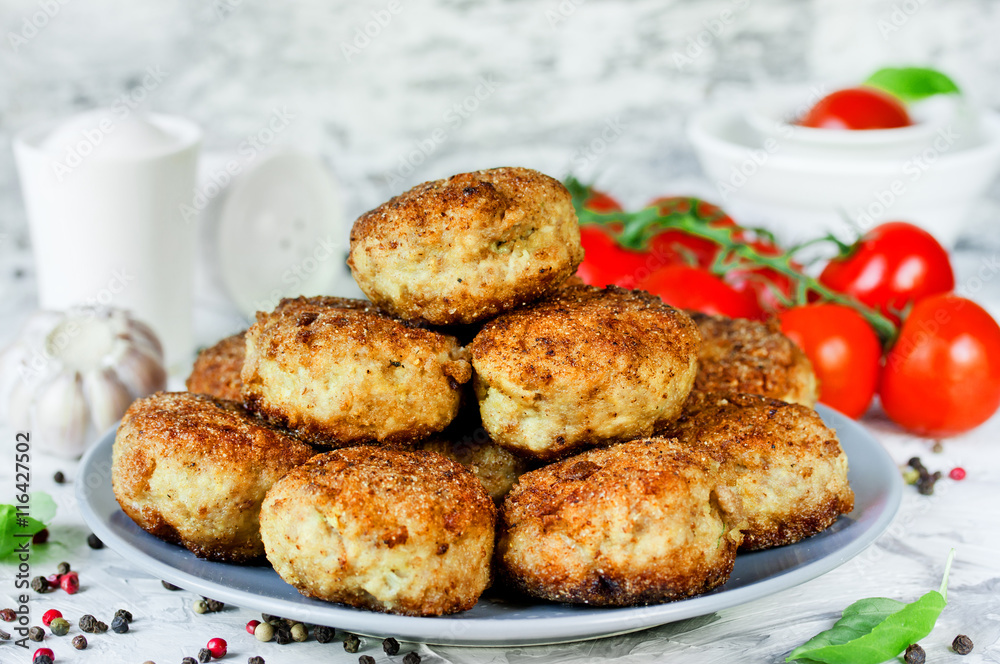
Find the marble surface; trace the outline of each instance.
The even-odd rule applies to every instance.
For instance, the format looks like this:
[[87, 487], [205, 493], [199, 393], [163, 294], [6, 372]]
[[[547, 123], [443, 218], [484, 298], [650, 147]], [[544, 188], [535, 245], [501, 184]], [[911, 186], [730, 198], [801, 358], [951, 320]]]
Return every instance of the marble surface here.
[[[744, 104], [757, 88], [773, 84], [856, 80], [886, 62], [929, 62], [948, 70], [981, 106], [999, 108], [1000, 5], [990, 0], [955, 0], [939, 3], [869, 0], [557, 0], [401, 2], [401, 8], [357, 54], [346, 47], [389, 1], [273, 3], [245, 0], [166, 0], [162, 2], [5, 0], [0, 3], [0, 321], [0, 345], [8, 341], [35, 306], [34, 273], [25, 215], [9, 146], [13, 134], [33, 123], [115, 103], [192, 117], [206, 131], [206, 168], [239, 155], [239, 143], [260, 130], [277, 107], [296, 118], [263, 152], [289, 146], [319, 154], [343, 187], [348, 219], [417, 182], [469, 169], [502, 164], [524, 164], [561, 177], [572, 170], [635, 205], [664, 193], [710, 193], [683, 132], [692, 111], [711, 103]], [[957, 548], [947, 607], [925, 645], [929, 661], [1000, 662], [1000, 518], [994, 506], [1000, 493], [1000, 416], [932, 454], [929, 442], [902, 434], [875, 411], [863, 421], [899, 463], [920, 454], [932, 470], [964, 466], [970, 473], [963, 482], [943, 481], [932, 498], [907, 489], [899, 515], [887, 533], [855, 560], [807, 584], [740, 607], [622, 637], [552, 647], [472, 649], [413, 646], [427, 662], [513, 663], [550, 662], [780, 662], [789, 650], [832, 624], [843, 608], [859, 597], [881, 595], [910, 600], [937, 586], [949, 548]], [[241, 629], [254, 614], [231, 606], [219, 614], [195, 615], [188, 592], [171, 592], [112, 550], [89, 550], [70, 484], [57, 486], [50, 479], [56, 469], [74, 476], [75, 463], [36, 456], [32, 488], [51, 492], [60, 506], [50, 542], [31, 559], [41, 573], [68, 559], [81, 574], [83, 591], [32, 598], [34, 619], [51, 606], [74, 618], [88, 611], [108, 620], [116, 607], [129, 608], [137, 618], [130, 634], [95, 636], [86, 651], [72, 651], [68, 639], [49, 638], [60, 662], [179, 662], [216, 636], [228, 639], [233, 662], [259, 654], [270, 664], [305, 661], [356, 662], [338, 643], [259, 644]], [[996, 183], [974, 212], [954, 254], [959, 287], [999, 317], [1000, 183]], [[208, 269], [214, 256], [204, 252], [199, 263], [195, 320], [198, 343], [207, 344], [247, 324]], [[0, 502], [12, 495], [13, 432], [0, 428]], [[0, 563], [0, 606], [13, 604], [13, 570]], [[947, 647], [957, 633], [969, 634], [977, 648], [961, 661]], [[707, 45], [687, 63], [676, 58], [708, 29]], [[599, 151], [588, 146], [610, 123], [622, 130]], [[0, 643], [0, 663], [28, 662], [26, 654]], [[388, 662], [377, 641], [364, 640], [362, 653]], [[413, 157], [439, 127], [447, 137]], [[461, 114], [453, 108], [472, 97], [475, 110]], [[711, 34], [726, 9], [735, 20]], [[149, 72], [163, 73], [162, 81], [150, 86]], [[33, 32], [25, 21], [45, 24]]]

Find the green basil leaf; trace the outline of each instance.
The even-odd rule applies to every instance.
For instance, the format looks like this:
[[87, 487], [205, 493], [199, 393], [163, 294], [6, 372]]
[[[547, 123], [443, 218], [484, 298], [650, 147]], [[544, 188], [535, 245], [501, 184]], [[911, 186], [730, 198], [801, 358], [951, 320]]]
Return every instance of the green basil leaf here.
[[[35, 492], [30, 495], [28, 513], [32, 516], [20, 517], [14, 505], [0, 504], [0, 559], [6, 558], [19, 547], [28, 536], [33, 535], [46, 527], [46, 522], [50, 521], [56, 512], [56, 505], [52, 498], [44, 492]], [[23, 523], [18, 523], [18, 518], [26, 518]]]
[[911, 67], [901, 68], [884, 68], [875, 72], [865, 81], [866, 85], [878, 88], [895, 96], [906, 102], [916, 101], [939, 94], [960, 94], [960, 90], [953, 80], [943, 73], [929, 68]]
[[909, 604], [886, 598], [871, 598], [859, 600], [845, 609], [840, 620], [830, 629], [817, 635], [787, 655], [786, 662], [802, 659], [829, 664], [880, 664], [900, 654], [907, 646], [920, 640], [930, 633], [946, 603], [946, 588], [948, 575], [954, 555], [953, 549], [949, 556], [940, 592], [930, 591], [914, 602]]
[[30, 494], [29, 501], [29, 512], [32, 518], [44, 523], [49, 523], [55, 515], [57, 509], [57, 505], [50, 495], [45, 492], [39, 491]]

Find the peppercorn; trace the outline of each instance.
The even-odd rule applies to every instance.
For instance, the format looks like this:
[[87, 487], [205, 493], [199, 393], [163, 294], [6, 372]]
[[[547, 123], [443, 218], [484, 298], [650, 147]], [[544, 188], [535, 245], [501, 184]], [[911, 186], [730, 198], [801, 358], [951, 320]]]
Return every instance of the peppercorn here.
[[404, 656], [403, 660], [403, 664], [420, 664], [421, 658], [419, 654], [415, 652], [409, 652]]
[[65, 474], [61, 471], [56, 471], [53, 476], [54, 482], [58, 484], [63, 484], [65, 481]]
[[184, 657], [182, 660], [182, 664], [198, 664], [197, 660], [195, 658], [191, 657]]
[[304, 624], [301, 623], [297, 623], [291, 627], [290, 631], [292, 639], [297, 642], [305, 642], [308, 638], [308, 630]]
[[355, 635], [349, 633], [345, 635], [343, 645], [346, 652], [353, 653], [357, 653], [360, 647], [360, 639]]
[[43, 528], [37, 532], [32, 536], [32, 544], [38, 545], [47, 543], [49, 535], [49, 532], [47, 528]]
[[938, 454], [943, 452], [943, 446], [941, 442], [942, 441], [935, 441], [932, 447], [932, 452]]
[[201, 614], [207, 613], [209, 611], [207, 602], [203, 599], [198, 599], [193, 604], [193, 609], [196, 613]]
[[359, 664], [375, 664], [376, 660], [372, 657], [368, 655], [363, 655], [359, 657]]
[[111, 628], [115, 633], [122, 634], [129, 632], [129, 623], [123, 616], [117, 615], [112, 620]]
[[161, 583], [164, 588], [170, 591], [177, 591], [182, 590], [182, 588], [173, 584], [168, 582], [169, 581], [162, 580]]
[[254, 631], [254, 635], [259, 641], [268, 642], [272, 640], [274, 636], [274, 627], [267, 622], [263, 622], [256, 626]]
[[44, 629], [38, 626], [32, 626], [28, 631], [28, 638], [33, 641], [38, 642], [43, 641], [45, 633]]
[[4, 609], [0, 610], [0, 618], [6, 622], [13, 622], [16, 618], [16, 614], [14, 610], [9, 608]]
[[290, 643], [292, 640], [291, 631], [286, 625], [281, 625], [275, 628], [275, 641], [280, 645], [284, 645]]
[[59, 617], [52, 620], [49, 626], [51, 633], [56, 636], [65, 636], [68, 632], [71, 626], [68, 620], [62, 617]]
[[911, 644], [906, 649], [904, 656], [904, 660], [906, 664], [925, 664], [926, 655], [924, 649], [918, 644]]
[[904, 481], [907, 485], [912, 485], [916, 484], [920, 477], [920, 473], [916, 470], [911, 468], [906, 469], [902, 474]]
[[256, 628], [262, 622], [255, 620], [249, 620], [245, 628], [248, 633], [253, 634]]
[[206, 648], [200, 648], [198, 655], [198, 661], [204, 664], [208, 662], [212, 659], [212, 655], [210, 651]]
[[953, 641], [952, 646], [953, 650], [958, 654], [963, 656], [969, 654], [973, 648], [973, 642], [967, 635], [957, 635]]
[[61, 576], [70, 572], [71, 570], [70, 564], [67, 562], [60, 562], [57, 566], [57, 574]]
[[35, 664], [54, 664], [54, 661], [52, 657], [46, 654], [37, 655], [33, 658], [32, 663]]
[[333, 640], [335, 633], [335, 629], [333, 628], [321, 625], [314, 626], [313, 635], [317, 642], [322, 643], [328, 643]]
[[949, 473], [949, 478], [956, 481], [960, 481], [965, 479], [967, 473], [964, 468], [960, 467], [954, 467]]
[[228, 643], [223, 639], [217, 637], [209, 640], [206, 646], [212, 656], [216, 658], [222, 658], [228, 653]]
[[279, 617], [270, 614], [262, 613], [262, 621], [267, 623], [271, 623], [273, 625], [275, 621], [282, 621], [283, 619]]
[[75, 594], [79, 589], [80, 584], [78, 575], [75, 571], [71, 571], [60, 576], [59, 583], [60, 587], [69, 594]]
[[120, 616], [125, 620], [130, 623], [132, 622], [134, 618], [130, 611], [123, 609], [118, 609], [115, 614], [115, 618]]
[[395, 638], [389, 637], [384, 640], [382, 644], [385, 653], [390, 656], [394, 656], [398, 654], [400, 648], [400, 644]]
[[253, 656], [248, 659], [248, 664], [265, 664], [265, 662], [263, 658], [259, 656]]
[[59, 586], [60, 579], [61, 575], [57, 573], [48, 576], [46, 579], [50, 586], [53, 590]]
[[78, 624], [81, 631], [88, 633], [96, 633], [96, 626], [97, 620], [92, 614], [85, 614], [80, 619]]
[[30, 585], [33, 590], [38, 593], [43, 593], [47, 592], [50, 588], [49, 584], [46, 578], [42, 576], [37, 576], [32, 578]]
[[32, 661], [37, 663], [41, 661], [43, 658], [48, 660], [51, 663], [54, 659], [54, 655], [53, 651], [49, 648], [40, 648], [35, 651], [32, 658]]
[[204, 601], [205, 601], [207, 606], [208, 612], [218, 612], [223, 610], [225, 606], [223, 602], [212, 599], [211, 598], [203, 597]]
[[1, 629], [0, 630], [0, 641], [5, 641], [10, 639], [11, 635]]
[[73, 647], [78, 650], [83, 650], [87, 648], [88, 644], [86, 637], [82, 635], [78, 635], [73, 638], [72, 643]]

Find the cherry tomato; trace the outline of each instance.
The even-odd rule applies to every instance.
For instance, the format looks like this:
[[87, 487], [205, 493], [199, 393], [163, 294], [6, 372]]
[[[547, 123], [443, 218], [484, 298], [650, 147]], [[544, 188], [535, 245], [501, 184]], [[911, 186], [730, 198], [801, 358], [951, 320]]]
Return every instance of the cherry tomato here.
[[956, 282], [947, 252], [930, 233], [909, 223], [896, 221], [880, 225], [865, 234], [847, 256], [831, 260], [820, 275], [820, 281], [831, 289], [854, 296], [858, 300], [878, 310], [897, 323], [901, 320], [897, 312], [902, 311], [908, 303], [915, 302], [931, 295], [952, 291]]
[[858, 418], [866, 412], [877, 389], [881, 349], [878, 337], [866, 320], [856, 311], [847, 306], [833, 303], [822, 303], [791, 308], [779, 315], [782, 331], [798, 345], [809, 358], [820, 383], [820, 401], [853, 418]]
[[909, 431], [928, 437], [952, 436], [969, 430], [988, 420], [1000, 406], [1000, 326], [986, 311], [972, 301], [949, 293], [923, 299], [915, 305], [903, 324], [896, 342], [888, 354], [881, 378], [880, 395], [884, 410], [892, 420]]
[[[665, 263], [674, 263], [690, 265], [706, 268], [710, 267], [720, 252], [720, 245], [710, 240], [693, 235], [677, 229], [663, 229], [651, 237], [649, 243], [649, 251]], [[646, 207], [658, 207], [660, 214], [664, 215], [676, 212], [687, 212], [690, 208], [690, 198], [682, 197], [660, 197], [651, 201]], [[697, 211], [704, 217], [719, 217], [710, 225], [721, 227], [736, 227], [735, 222], [718, 207], [700, 200]]]
[[623, 210], [618, 201], [606, 193], [595, 190], [591, 190], [591, 196], [584, 202], [584, 206], [589, 209], [599, 213], [618, 212]]
[[[787, 308], [785, 302], [793, 296], [794, 285], [791, 278], [768, 267], [736, 266], [726, 272], [723, 278], [725, 282], [739, 291], [752, 293], [764, 311], [777, 314]], [[783, 250], [772, 243], [761, 240], [754, 240], [749, 243], [761, 254], [767, 256], [776, 256], [782, 254]], [[793, 262], [795, 268], [801, 267]]]
[[734, 318], [760, 318], [762, 313], [753, 296], [746, 293], [740, 293], [709, 272], [700, 268], [684, 265], [668, 265], [653, 272], [650, 276], [639, 283], [640, 288], [658, 296], [666, 303], [679, 308], [698, 311], [710, 314], [719, 314]]
[[912, 124], [905, 106], [894, 97], [880, 90], [869, 87], [858, 87], [839, 90], [828, 95], [817, 102], [798, 123], [804, 127], [850, 130], [888, 129], [908, 126]]
[[650, 257], [647, 253], [634, 251], [621, 247], [609, 231], [600, 226], [588, 224], [580, 227], [581, 244], [584, 250], [584, 259], [575, 273], [587, 284], [601, 287], [609, 285], [617, 285], [628, 288], [635, 288], [639, 279], [646, 276], [651, 272]]

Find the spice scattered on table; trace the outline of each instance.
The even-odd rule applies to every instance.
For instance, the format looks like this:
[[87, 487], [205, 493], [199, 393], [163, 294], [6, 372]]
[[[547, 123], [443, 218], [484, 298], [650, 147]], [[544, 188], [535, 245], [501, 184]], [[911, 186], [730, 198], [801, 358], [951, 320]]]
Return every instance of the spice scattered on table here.
[[[942, 477], [942, 473], [939, 471], [932, 473], [925, 467], [919, 457], [913, 457], [907, 462], [911, 470], [904, 472], [904, 478], [908, 483], [915, 484], [919, 493], [923, 495], [932, 495], [934, 491], [934, 485]], [[916, 478], [911, 480], [913, 476], [913, 471], [916, 471]]]
[[259, 656], [251, 656], [248, 660], [248, 664], [265, 664], [265, 660]]
[[343, 644], [345, 651], [351, 653], [357, 653], [360, 647], [360, 640], [358, 636], [349, 633], [344, 636]]
[[908, 664], [925, 664], [926, 656], [924, 649], [918, 644], [911, 644], [906, 649], [904, 656], [904, 661]]
[[78, 650], [83, 650], [87, 648], [88, 644], [86, 637], [82, 635], [78, 635], [73, 638], [72, 643], [73, 647]]
[[335, 629], [333, 628], [321, 625], [314, 626], [313, 634], [316, 640], [320, 643], [328, 643], [334, 639], [335, 635]]
[[31, 579], [30, 586], [36, 593], [44, 593], [50, 591], [50, 586], [47, 579], [42, 576], [36, 576]]
[[61, 471], [56, 471], [53, 476], [53, 481], [58, 484], [63, 484], [66, 480], [64, 473]]
[[261, 623], [257, 620], [249, 620], [246, 625], [246, 631], [250, 634], [254, 634], [256, 627]]
[[207, 605], [209, 612], [220, 612], [225, 608], [225, 604], [223, 602], [212, 599], [211, 598], [203, 597]]
[[375, 664], [376, 660], [372, 657], [368, 655], [361, 655], [359, 658], [359, 664]]
[[98, 620], [92, 614], [86, 614], [80, 618], [79, 627], [83, 632], [90, 633], [105, 633], [108, 629], [108, 625]]
[[48, 660], [49, 664], [51, 664], [54, 660], [54, 652], [49, 648], [39, 648], [34, 652], [32, 660], [35, 664], [44, 664], [44, 660]]
[[964, 468], [960, 467], [954, 467], [949, 473], [949, 478], [953, 480], [958, 481], [964, 480], [966, 476], [966, 472]]
[[68, 620], [62, 617], [59, 617], [52, 620], [50, 625], [49, 625], [51, 633], [56, 636], [65, 636], [69, 632], [71, 625]]
[[47, 528], [43, 528], [37, 532], [32, 536], [32, 544], [38, 545], [47, 543], [49, 536], [49, 532]]
[[383, 640], [382, 646], [385, 653], [390, 656], [394, 656], [398, 654], [400, 647], [400, 643], [394, 638], [390, 637]]
[[116, 614], [112, 621], [111, 626], [112, 631], [118, 634], [123, 634], [129, 632], [129, 622], [122, 616]]
[[59, 585], [63, 590], [69, 594], [74, 594], [78, 591], [80, 586], [78, 574], [72, 571], [60, 576], [59, 581]]
[[214, 658], [222, 658], [228, 653], [228, 644], [223, 638], [213, 638], [208, 641], [207, 646], [206, 646]]
[[3, 630], [1, 628], [0, 631], [0, 641], [5, 641], [10, 639], [11, 635]]
[[973, 641], [966, 635], [957, 635], [953, 641], [952, 646], [953, 650], [960, 655], [968, 655], [973, 649]]
[[403, 660], [403, 664], [420, 664], [421, 658], [419, 654], [415, 652], [409, 652], [404, 656]]
[[13, 622], [16, 618], [16, 614], [14, 610], [10, 608], [6, 608], [1, 610], [0, 611], [0, 618], [6, 622]]
[[259, 641], [268, 642], [272, 640], [274, 636], [274, 628], [269, 622], [262, 622], [257, 625], [254, 631], [254, 635]]
[[202, 614], [206, 613], [209, 611], [207, 602], [202, 599], [197, 599], [193, 604], [193, 609], [195, 613]]
[[63, 617], [62, 613], [57, 609], [49, 609], [43, 614], [42, 619], [42, 624], [49, 627], [54, 619]]
[[206, 648], [199, 649], [198, 657], [198, 661], [203, 664], [205, 664], [212, 660], [212, 655], [210, 651]]
[[182, 664], [198, 664], [197, 660], [195, 658], [191, 657], [186, 657], [182, 659]]
[[303, 642], [308, 639], [308, 630], [303, 623], [295, 623], [290, 629], [292, 641]]
[[38, 626], [32, 626], [28, 631], [28, 638], [33, 641], [40, 642], [44, 639], [45, 633], [43, 628]]
[[177, 591], [182, 590], [182, 588], [173, 584], [168, 582], [169, 581], [162, 580], [161, 583], [164, 588], [170, 591]]
[[285, 624], [279, 624], [279, 626], [275, 627], [274, 636], [274, 640], [280, 645], [286, 645], [292, 641], [291, 631]]
[[57, 574], [60, 576], [65, 575], [71, 571], [70, 563], [64, 561], [57, 564]]
[[130, 623], [134, 620], [133, 616], [129, 610], [123, 609], [118, 609], [116, 612], [114, 617], [116, 618], [120, 616], [125, 620]]
[[95, 550], [104, 549], [104, 544], [95, 533], [90, 533], [87, 539], [87, 543], [90, 548]]

